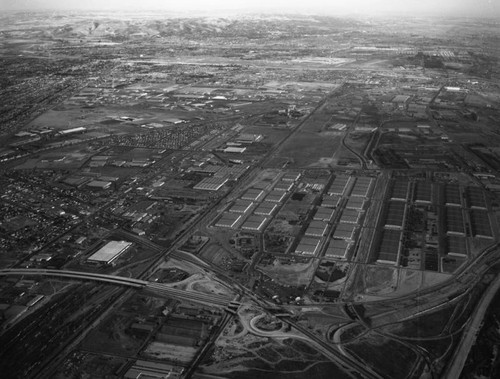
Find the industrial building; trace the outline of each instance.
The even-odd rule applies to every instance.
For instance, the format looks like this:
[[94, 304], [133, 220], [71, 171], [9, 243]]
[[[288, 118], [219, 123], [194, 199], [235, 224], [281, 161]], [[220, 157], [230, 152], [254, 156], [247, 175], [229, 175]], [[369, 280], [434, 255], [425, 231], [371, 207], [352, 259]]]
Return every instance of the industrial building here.
[[287, 182], [295, 182], [299, 180], [301, 176], [301, 173], [287, 172], [282, 178], [281, 180]]
[[87, 259], [88, 262], [92, 263], [111, 264], [122, 254], [129, 249], [132, 244], [131, 242], [123, 241], [110, 241]]
[[467, 246], [465, 237], [457, 236], [447, 236], [445, 240], [445, 244], [444, 248], [445, 254], [453, 256], [463, 257], [467, 257]]
[[87, 182], [87, 186], [91, 188], [98, 189], [102, 190], [109, 189], [112, 183], [108, 181], [94, 180], [93, 180], [88, 183]]
[[355, 183], [351, 192], [351, 196], [367, 198], [368, 196], [373, 179], [369, 177], [357, 177]]
[[333, 235], [333, 238], [346, 240], [349, 241], [353, 241], [354, 239], [355, 232], [357, 227], [356, 224], [348, 223], [339, 223], [335, 228]]
[[224, 154], [225, 153], [236, 153], [240, 154], [245, 152], [247, 148], [245, 147], [239, 147], [229, 146], [223, 149]]
[[278, 204], [274, 203], [267, 202], [265, 201], [258, 205], [254, 212], [255, 214], [260, 215], [267, 216], [271, 216], [274, 211], [278, 208]]
[[229, 209], [229, 212], [238, 213], [245, 213], [250, 210], [252, 206], [254, 203], [248, 200], [237, 199]]
[[476, 209], [470, 210], [470, 219], [472, 228], [472, 232], [474, 237], [485, 238], [493, 238], [492, 230], [490, 222], [488, 213], [485, 211]]
[[261, 141], [264, 137], [260, 134], [255, 134], [243, 133], [239, 135], [238, 135], [235, 140], [237, 143], [246, 144], [252, 144], [252, 143]]
[[321, 207], [318, 207], [316, 212], [313, 218], [315, 220], [326, 221], [330, 221], [333, 217], [335, 210], [331, 208], [328, 208], [324, 206], [319, 206]]
[[361, 210], [364, 208], [365, 202], [364, 198], [360, 197], [352, 197], [347, 201], [346, 208], [348, 209], [352, 209]]
[[377, 262], [384, 264], [397, 265], [402, 244], [402, 232], [398, 230], [383, 229], [381, 234], [380, 239], [378, 246], [377, 253]]
[[141, 360], [137, 360], [133, 366], [125, 373], [124, 378], [127, 379], [159, 379], [163, 378], [176, 379], [181, 378], [182, 374], [184, 370], [182, 367], [174, 366], [169, 364], [154, 362], [150, 362]]
[[410, 184], [408, 180], [404, 179], [397, 179], [392, 182], [392, 184], [390, 190], [390, 199], [393, 200], [405, 201], [408, 199], [409, 191], [409, 186]]
[[341, 215], [340, 222], [343, 223], [347, 223], [358, 224], [360, 218], [360, 214], [358, 210], [352, 209], [344, 209]]
[[197, 190], [213, 191], [217, 191], [222, 188], [224, 184], [228, 182], [228, 178], [210, 177], [204, 179], [197, 184], [193, 188]]
[[300, 241], [295, 250], [295, 254], [314, 256], [318, 253], [321, 242], [321, 238], [309, 237], [303, 237]]
[[427, 181], [418, 181], [415, 185], [415, 189], [414, 193], [415, 195], [415, 202], [417, 203], [426, 204], [430, 204], [432, 201], [432, 183]]
[[294, 182], [287, 181], [283, 181], [283, 180], [279, 182], [273, 187], [273, 190], [278, 191], [289, 191], [293, 188]]
[[349, 176], [337, 176], [334, 180], [329, 189], [328, 192], [329, 195], [336, 195], [343, 196], [345, 192], [348, 186], [348, 185], [350, 178]]
[[458, 185], [454, 184], [446, 184], [444, 188], [444, 195], [445, 205], [450, 206], [461, 206], [461, 199], [460, 188]]
[[461, 235], [465, 235], [465, 229], [464, 222], [463, 213], [461, 208], [453, 207], [445, 207], [444, 210], [445, 216], [445, 220], [446, 232], [449, 234]]
[[266, 196], [264, 200], [267, 202], [271, 202], [278, 203], [282, 202], [286, 196], [286, 192], [279, 191], [273, 190]]
[[252, 231], [254, 231], [261, 232], [263, 229], [267, 220], [267, 218], [263, 216], [254, 214], [252, 214], [244, 221], [241, 227], [241, 229]]
[[331, 239], [324, 256], [328, 258], [347, 259], [348, 252], [350, 247], [350, 243], [344, 240]]
[[224, 212], [219, 218], [215, 224], [216, 227], [229, 228], [234, 228], [238, 222], [241, 218], [241, 214], [234, 213], [228, 212]]
[[323, 197], [321, 205], [322, 207], [335, 208], [339, 205], [341, 198], [338, 196], [334, 196], [336, 195], [330, 196], [327, 195]]
[[264, 193], [262, 190], [254, 188], [249, 188], [241, 197], [241, 199], [253, 201], [257, 201], [263, 194]]
[[466, 192], [467, 203], [470, 208], [483, 209], [487, 209], [486, 200], [484, 194], [484, 193], [480, 188], [476, 187], [467, 187]]
[[326, 222], [317, 220], [312, 220], [306, 229], [305, 234], [306, 236], [315, 237], [321, 237], [325, 235], [327, 231], [328, 227], [328, 225]]
[[398, 229], [402, 229], [404, 224], [405, 217], [406, 211], [406, 204], [398, 201], [391, 201], [386, 204], [385, 215], [385, 227], [389, 228]]

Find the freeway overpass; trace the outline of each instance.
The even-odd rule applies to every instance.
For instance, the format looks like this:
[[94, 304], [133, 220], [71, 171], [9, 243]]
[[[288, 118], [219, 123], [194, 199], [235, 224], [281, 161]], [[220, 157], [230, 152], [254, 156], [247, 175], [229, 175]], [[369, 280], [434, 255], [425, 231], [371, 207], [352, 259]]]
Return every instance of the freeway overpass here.
[[222, 295], [189, 291], [178, 289], [166, 284], [146, 281], [139, 279], [102, 274], [64, 270], [40, 269], [1, 269], [0, 276], [15, 275], [23, 276], [24, 275], [35, 275], [65, 278], [89, 281], [95, 281], [108, 284], [120, 285], [144, 290], [162, 296], [175, 298], [181, 300], [185, 300], [208, 305], [216, 306], [224, 308], [230, 305], [232, 299], [230, 297]]

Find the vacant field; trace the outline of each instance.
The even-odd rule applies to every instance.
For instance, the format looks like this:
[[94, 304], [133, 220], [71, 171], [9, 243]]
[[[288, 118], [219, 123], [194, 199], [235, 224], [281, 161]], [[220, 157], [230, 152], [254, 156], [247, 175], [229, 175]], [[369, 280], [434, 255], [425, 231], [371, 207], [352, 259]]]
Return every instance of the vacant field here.
[[132, 323], [133, 319], [120, 315], [113, 315], [98, 327], [89, 333], [82, 343], [82, 347], [87, 350], [98, 352], [120, 355], [125, 355], [136, 354], [141, 346], [144, 342], [147, 335], [143, 335], [142, 337], [134, 336], [127, 333], [127, 330]]
[[331, 158], [340, 146], [342, 137], [334, 135], [326, 135], [315, 132], [299, 132], [284, 144], [279, 153], [278, 159], [288, 159], [289, 163], [288, 168], [297, 168], [321, 166], [320, 162], [321, 158]]
[[176, 345], [160, 342], [153, 342], [148, 345], [143, 354], [146, 357], [162, 360], [166, 360], [178, 362], [182, 364], [187, 364], [192, 361], [198, 349], [193, 347]]

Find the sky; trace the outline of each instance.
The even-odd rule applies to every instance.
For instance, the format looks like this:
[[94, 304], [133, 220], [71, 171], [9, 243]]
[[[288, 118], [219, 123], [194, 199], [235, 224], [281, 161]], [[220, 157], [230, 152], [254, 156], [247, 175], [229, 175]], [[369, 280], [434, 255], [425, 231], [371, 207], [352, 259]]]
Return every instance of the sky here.
[[201, 0], [0, 0], [0, 10], [33, 10], [50, 9], [71, 10], [75, 9], [96, 10], [162, 10], [176, 12], [211, 12], [216, 13], [224, 10], [240, 12], [244, 13], [248, 11], [289, 13], [302, 12], [333, 15], [358, 14], [364, 15], [399, 14], [411, 16], [427, 15], [472, 16], [481, 16], [500, 17], [500, 0], [340, 0]]

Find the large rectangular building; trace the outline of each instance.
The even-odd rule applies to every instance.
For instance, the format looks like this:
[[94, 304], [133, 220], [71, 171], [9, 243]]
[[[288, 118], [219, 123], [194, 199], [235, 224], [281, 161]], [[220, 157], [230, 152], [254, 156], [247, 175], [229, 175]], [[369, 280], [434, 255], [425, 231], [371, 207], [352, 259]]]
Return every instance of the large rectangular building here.
[[210, 177], [204, 179], [197, 184], [193, 188], [197, 190], [213, 191], [217, 191], [224, 186], [224, 185], [228, 180], [228, 178]]
[[358, 210], [352, 209], [344, 209], [341, 215], [340, 222], [341, 223], [345, 223], [358, 224], [360, 216], [360, 212]]
[[468, 206], [471, 208], [483, 209], [487, 209], [487, 207], [485, 198], [484, 193], [480, 188], [476, 187], [467, 187], [466, 192]]
[[263, 229], [267, 220], [267, 218], [263, 216], [254, 214], [252, 214], [244, 221], [241, 227], [241, 229], [252, 231], [254, 231], [261, 232]]
[[315, 220], [326, 221], [330, 221], [333, 217], [334, 213], [334, 209], [321, 206], [322, 207], [318, 207], [316, 212], [313, 218]]
[[272, 203], [264, 201], [260, 204], [257, 207], [254, 212], [254, 213], [258, 215], [269, 216], [278, 208], [278, 204], [276, 203]]
[[88, 262], [99, 263], [110, 264], [114, 262], [119, 256], [129, 249], [132, 244], [131, 242], [123, 241], [111, 241], [101, 248], [95, 253], [88, 258]]
[[325, 257], [328, 258], [347, 259], [348, 251], [349, 251], [350, 243], [344, 240], [341, 240], [331, 239], [329, 244], [325, 253]]
[[398, 264], [402, 243], [401, 239], [402, 237], [402, 231], [386, 229], [382, 231], [379, 243], [377, 254], [377, 262], [384, 264], [396, 265]]
[[461, 208], [448, 206], [444, 208], [444, 210], [446, 223], [445, 223], [447, 234], [465, 235], [465, 231], [463, 215]]
[[432, 201], [432, 183], [428, 181], [418, 181], [415, 185], [415, 203], [430, 204]]
[[259, 200], [259, 198], [263, 195], [264, 191], [260, 190], [261, 189], [249, 188], [241, 197], [241, 199], [255, 201]]
[[445, 204], [449, 206], [459, 206], [461, 205], [461, 201], [460, 188], [457, 184], [446, 184], [444, 188], [444, 194]]
[[215, 224], [216, 227], [227, 228], [234, 228], [241, 218], [241, 214], [228, 212], [224, 212], [219, 218]]
[[328, 227], [328, 225], [326, 222], [317, 220], [312, 220], [314, 221], [311, 221], [305, 232], [306, 237], [307, 236], [316, 237], [321, 237], [325, 235], [327, 231]]
[[328, 192], [329, 195], [337, 195], [341, 196], [344, 195], [348, 185], [350, 178], [349, 176], [337, 176], [334, 180], [329, 189]]
[[238, 213], [245, 213], [250, 210], [253, 204], [254, 203], [248, 200], [237, 199], [229, 209], [229, 212]]
[[369, 177], [357, 177], [355, 183], [350, 196], [367, 198], [368, 196], [373, 179]]
[[402, 202], [396, 201], [391, 201], [386, 204], [385, 215], [385, 227], [390, 228], [401, 229], [403, 228], [406, 210], [406, 204]]
[[493, 235], [488, 213], [484, 210], [472, 209], [470, 212], [470, 217], [473, 235], [474, 237], [487, 238], [493, 238]]
[[265, 198], [266, 203], [267, 202], [270, 202], [279, 203], [283, 201], [286, 195], [286, 192], [276, 190], [272, 190]]
[[323, 207], [332, 208], [336, 208], [339, 204], [341, 200], [341, 197], [336, 195], [331, 196], [327, 195], [323, 197], [321, 205]]
[[347, 241], [353, 241], [355, 232], [356, 230], [356, 224], [348, 223], [339, 223], [335, 228], [335, 230], [333, 234], [333, 238], [346, 240]]
[[352, 197], [347, 201], [346, 208], [348, 209], [352, 209], [361, 210], [364, 208], [365, 200], [363, 197]]
[[390, 191], [390, 199], [392, 200], [405, 201], [408, 199], [409, 189], [409, 181], [406, 179], [396, 179], [392, 184]]
[[318, 253], [321, 242], [321, 238], [311, 237], [303, 237], [300, 241], [295, 250], [295, 254], [305, 255], [310, 256], [314, 256]]

